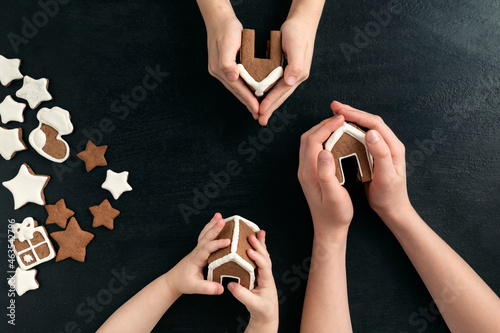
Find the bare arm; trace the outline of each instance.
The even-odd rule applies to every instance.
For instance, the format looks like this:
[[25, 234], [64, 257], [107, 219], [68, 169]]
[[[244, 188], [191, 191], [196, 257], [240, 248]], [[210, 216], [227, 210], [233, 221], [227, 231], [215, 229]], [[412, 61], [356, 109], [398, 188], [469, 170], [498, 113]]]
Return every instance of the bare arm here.
[[331, 106], [335, 113], [343, 115], [348, 120], [370, 129], [366, 136], [367, 146], [374, 159], [374, 178], [367, 188], [368, 202], [394, 234], [400, 243], [428, 289], [449, 328], [453, 332], [500, 332], [500, 299], [464, 260], [433, 231], [418, 215], [410, 204], [406, 188], [406, 171], [404, 146], [384, 123], [381, 118], [361, 111], [334, 101]]
[[338, 116], [324, 121], [307, 132], [302, 137], [301, 144], [299, 170], [298, 176], [311, 211], [314, 229], [314, 237], [310, 269], [302, 316], [301, 332], [311, 332], [315, 333], [330, 332], [352, 332], [348, 303], [345, 258], [348, 227], [353, 217], [353, 207], [347, 191], [340, 185], [335, 175], [335, 166], [331, 152], [323, 150], [322, 144], [330, 135], [334, 131], [344, 123], [344, 117]]

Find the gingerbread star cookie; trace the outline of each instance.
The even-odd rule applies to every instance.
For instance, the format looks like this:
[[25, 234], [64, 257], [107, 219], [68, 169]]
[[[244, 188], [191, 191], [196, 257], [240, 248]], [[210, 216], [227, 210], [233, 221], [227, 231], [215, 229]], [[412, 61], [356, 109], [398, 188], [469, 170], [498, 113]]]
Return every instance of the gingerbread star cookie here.
[[38, 175], [25, 163], [21, 166], [17, 175], [13, 179], [1, 183], [12, 193], [14, 200], [14, 209], [16, 210], [28, 203], [34, 203], [40, 205], [45, 205], [45, 197], [43, 191], [50, 179], [50, 176], [44, 175]]
[[27, 104], [17, 102], [13, 100], [14, 99], [10, 96], [6, 96], [2, 103], [0, 103], [0, 113], [1, 121], [5, 124], [12, 121], [19, 122], [24, 122], [24, 118], [23, 113]]
[[28, 103], [31, 109], [35, 109], [43, 102], [52, 100], [52, 97], [48, 91], [49, 80], [45, 78], [40, 79], [36, 80], [28, 76], [25, 76], [23, 82], [23, 87], [16, 92], [16, 96], [20, 98], [25, 99]]
[[127, 183], [129, 173], [128, 171], [120, 172], [122, 173], [117, 173], [111, 170], [108, 170], [106, 179], [102, 186], [103, 189], [107, 189], [113, 196], [116, 201], [124, 192], [128, 191], [132, 191], [132, 187]]
[[67, 226], [66, 230], [51, 233], [50, 236], [59, 244], [59, 249], [56, 258], [56, 262], [63, 260], [67, 258], [72, 258], [80, 262], [85, 262], [86, 247], [94, 237], [92, 233], [84, 231], [80, 228], [76, 219], [72, 216]]
[[78, 154], [77, 155], [81, 160], [85, 162], [87, 172], [89, 172], [98, 166], [106, 166], [107, 162], [104, 156], [108, 146], [106, 145], [100, 146], [96, 146], [93, 142], [89, 140], [86, 145], [86, 149]]
[[121, 212], [112, 207], [109, 201], [106, 198], [101, 204], [88, 208], [94, 217], [93, 223], [93, 227], [95, 228], [100, 226], [104, 226], [112, 231], [114, 227], [114, 220]]
[[8, 86], [15, 80], [19, 80], [23, 78], [23, 76], [19, 70], [20, 65], [21, 61], [20, 59], [8, 59], [1, 55], [0, 56], [0, 81], [4, 86]]
[[46, 205], [45, 207], [48, 213], [48, 217], [45, 224], [56, 224], [62, 228], [66, 228], [68, 219], [74, 215], [74, 212], [66, 207], [64, 199], [60, 199], [56, 204], [52, 205]]
[[35, 269], [27, 270], [23, 270], [18, 267], [14, 276], [8, 280], [8, 284], [15, 289], [18, 296], [22, 296], [24, 294], [28, 291], [38, 289], [39, 285], [36, 279], [37, 270]]
[[9, 160], [15, 156], [17, 152], [22, 151], [28, 149], [22, 139], [22, 128], [11, 129], [7, 129], [0, 126], [0, 154], [5, 160]]

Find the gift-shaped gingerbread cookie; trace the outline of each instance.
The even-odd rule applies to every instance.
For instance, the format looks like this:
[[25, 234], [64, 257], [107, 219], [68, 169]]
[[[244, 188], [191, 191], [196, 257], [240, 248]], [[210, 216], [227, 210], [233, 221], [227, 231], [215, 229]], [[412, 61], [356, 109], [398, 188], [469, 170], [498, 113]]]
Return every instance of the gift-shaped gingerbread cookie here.
[[341, 160], [355, 155], [358, 167], [358, 180], [365, 182], [370, 181], [373, 177], [373, 158], [366, 147], [365, 136], [365, 131], [353, 123], [344, 122], [342, 126], [332, 133], [328, 140], [324, 144], [324, 149], [331, 151], [334, 157], [336, 172], [336, 176], [341, 185], [344, 185], [345, 179]]
[[283, 55], [281, 41], [281, 31], [271, 31], [270, 35], [270, 39], [267, 44], [267, 54], [268, 58], [255, 58], [255, 31], [250, 29], [243, 29], [242, 34], [242, 40], [240, 52], [240, 64], [238, 64], [239, 72], [240, 76], [255, 93], [256, 97], [261, 97], [266, 92], [283, 76]]
[[59, 107], [54, 107], [51, 109], [43, 108], [38, 112], [37, 117], [39, 121], [39, 126], [29, 134], [29, 141], [32, 147], [41, 155], [51, 161], [59, 163], [66, 161], [70, 154], [70, 150], [67, 142], [62, 139], [61, 136], [71, 134], [73, 130], [73, 126], [70, 119], [71, 118], [69, 112]]
[[26, 270], [30, 269], [41, 263], [51, 260], [55, 257], [55, 252], [46, 230], [43, 226], [37, 226], [37, 222], [32, 218], [28, 217], [21, 223], [16, 223], [12, 225], [12, 229], [14, 236], [11, 242], [13, 248], [19, 265], [21, 269]]
[[251, 290], [255, 287], [255, 273], [256, 265], [254, 261], [248, 257], [247, 250], [252, 248], [247, 238], [252, 234], [256, 234], [260, 229], [256, 224], [240, 216], [236, 215], [225, 219], [225, 226], [219, 234], [217, 239], [231, 239], [231, 245], [225, 248], [219, 250], [211, 254], [208, 260], [208, 269], [207, 280], [218, 282], [222, 284], [224, 278], [234, 279], [243, 286]]

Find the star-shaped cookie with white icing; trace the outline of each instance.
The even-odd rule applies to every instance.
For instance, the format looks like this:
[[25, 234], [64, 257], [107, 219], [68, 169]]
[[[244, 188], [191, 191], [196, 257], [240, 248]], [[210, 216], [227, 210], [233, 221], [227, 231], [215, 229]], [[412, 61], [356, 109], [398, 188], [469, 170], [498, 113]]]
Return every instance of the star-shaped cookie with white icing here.
[[2, 185], [8, 189], [12, 193], [14, 200], [14, 209], [16, 210], [28, 203], [34, 203], [42, 206], [45, 205], [45, 197], [43, 191], [50, 179], [50, 176], [42, 175], [36, 175], [30, 167], [25, 163], [21, 166], [17, 175], [11, 180], [3, 182]]
[[10, 160], [17, 152], [22, 151], [28, 149], [22, 139], [22, 128], [11, 129], [7, 129], [0, 126], [0, 155], [6, 160]]
[[36, 279], [37, 269], [26, 270], [28, 271], [23, 270], [18, 267], [14, 276], [7, 281], [9, 285], [16, 290], [18, 296], [21, 296], [28, 291], [38, 289], [39, 285]]
[[16, 92], [16, 96], [20, 98], [25, 99], [28, 103], [31, 109], [35, 109], [43, 102], [52, 100], [52, 97], [48, 91], [49, 79], [43, 78], [37, 80], [32, 78], [28, 76], [25, 76], [23, 82], [23, 87]]
[[113, 196], [116, 201], [124, 192], [128, 191], [132, 191], [132, 187], [127, 183], [129, 173], [128, 171], [120, 172], [122, 173], [117, 173], [111, 170], [107, 170], [107, 176], [105, 182], [102, 184], [102, 188], [108, 190]]
[[6, 96], [2, 103], [0, 103], [0, 115], [1, 121], [5, 124], [11, 121], [20, 122], [24, 122], [24, 118], [23, 113], [27, 104], [17, 102], [10, 96]]
[[0, 56], [0, 81], [3, 86], [8, 86], [15, 80], [19, 80], [23, 78], [23, 76], [19, 70], [20, 65], [21, 61], [20, 59], [8, 59], [1, 55]]

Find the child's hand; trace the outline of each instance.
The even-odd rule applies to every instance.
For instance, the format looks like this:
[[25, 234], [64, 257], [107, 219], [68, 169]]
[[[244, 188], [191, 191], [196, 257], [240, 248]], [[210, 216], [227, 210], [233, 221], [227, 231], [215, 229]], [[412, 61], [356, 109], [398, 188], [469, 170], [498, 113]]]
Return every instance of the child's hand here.
[[216, 213], [210, 222], [202, 230], [198, 239], [198, 244], [194, 250], [185, 257], [173, 268], [165, 275], [168, 286], [172, 293], [178, 297], [182, 294], [200, 294], [213, 295], [222, 294], [224, 287], [219, 283], [205, 280], [203, 274], [203, 268], [207, 265], [207, 261], [210, 254], [220, 249], [230, 245], [230, 239], [224, 239], [214, 240], [223, 228], [225, 224], [220, 213]]
[[272, 114], [294, 91], [298, 86], [308, 78], [312, 60], [316, 30], [316, 26], [309, 23], [303, 15], [294, 15], [288, 17], [281, 28], [282, 36], [282, 45], [284, 53], [288, 63], [284, 71], [284, 75], [269, 92], [265, 99], [261, 102], [259, 112], [259, 123], [264, 126], [267, 125], [268, 121]]
[[236, 62], [236, 57], [240, 49], [243, 28], [241, 23], [233, 13], [224, 17], [213, 24], [207, 23], [208, 62], [208, 69], [210, 74], [216, 78], [247, 107], [256, 120], [258, 116], [259, 104], [253, 93], [239, 77], [239, 71]]
[[374, 159], [373, 180], [366, 185], [367, 194], [370, 205], [384, 221], [393, 219], [386, 219], [394, 216], [399, 215], [411, 208], [406, 185], [405, 147], [392, 131], [379, 116], [373, 115], [356, 109], [344, 104], [335, 101], [330, 105], [335, 114], [343, 115], [347, 121], [351, 121], [369, 129], [366, 135], [367, 147]]
[[257, 237], [254, 235], [249, 236], [249, 241], [254, 249], [250, 249], [246, 252], [250, 258], [255, 261], [258, 268], [256, 279], [258, 286], [251, 291], [236, 283], [232, 282], [228, 284], [228, 288], [235, 298], [245, 305], [251, 316], [248, 326], [245, 332], [277, 332], [279, 323], [278, 299], [277, 292], [272, 272], [272, 266], [270, 256], [267, 250], [265, 242], [265, 231], [262, 230], [257, 233]]
[[318, 124], [302, 135], [300, 151], [298, 177], [310, 208], [314, 226], [315, 236], [323, 235], [329, 237], [335, 234], [339, 231], [346, 231], [340, 235], [346, 235], [348, 228], [353, 216], [353, 207], [348, 192], [339, 182], [335, 174], [335, 165], [332, 153], [323, 149], [323, 142], [327, 140], [330, 135], [344, 123], [344, 116], [337, 116], [325, 120]]

